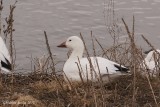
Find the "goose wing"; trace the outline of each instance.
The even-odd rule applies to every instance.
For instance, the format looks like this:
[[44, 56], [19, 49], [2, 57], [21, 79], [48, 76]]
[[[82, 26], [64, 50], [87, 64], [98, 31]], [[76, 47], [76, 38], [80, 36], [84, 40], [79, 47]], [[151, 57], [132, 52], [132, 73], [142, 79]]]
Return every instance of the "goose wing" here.
[[0, 57], [2, 70], [6, 71], [7, 72], [11, 70], [11, 61], [9, 53], [5, 43], [4, 42], [1, 36], [0, 38]]
[[[125, 67], [124, 66], [109, 60], [101, 57], [90, 57], [92, 65], [92, 66], [96, 72], [97, 73], [99, 73], [103, 75], [104, 74], [108, 74], [123, 73], [127, 73], [129, 69]], [[90, 67], [90, 63], [87, 58], [82, 58], [80, 61], [80, 65], [84, 72], [85, 70], [86, 72], [86, 67], [89, 72], [91, 65]]]

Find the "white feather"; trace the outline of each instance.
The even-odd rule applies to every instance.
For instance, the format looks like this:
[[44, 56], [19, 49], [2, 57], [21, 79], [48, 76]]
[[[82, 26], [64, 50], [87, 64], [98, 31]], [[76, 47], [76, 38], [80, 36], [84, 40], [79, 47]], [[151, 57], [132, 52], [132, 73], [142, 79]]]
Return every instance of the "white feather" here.
[[[117, 70], [120, 70], [116, 67], [114, 66], [117, 65], [125, 69], [127, 67], [121, 66], [121, 65], [107, 59], [100, 57], [90, 57], [88, 61], [88, 58], [82, 58], [83, 53], [84, 49], [84, 45], [82, 41], [79, 37], [75, 36], [71, 36], [73, 37], [69, 37], [65, 43], [66, 47], [70, 48], [72, 51], [72, 52], [69, 58], [64, 65], [63, 70], [68, 79], [72, 80], [73, 81], [81, 81], [81, 76], [80, 78], [79, 71], [83, 79], [84, 80], [86, 81], [87, 79], [91, 80], [92, 78], [95, 82], [100, 76], [100, 75], [102, 76], [107, 74], [107, 75], [109, 74], [110, 76], [114, 75], [114, 77], [120, 76], [121, 75], [125, 75], [121, 72]], [[61, 43], [63, 44], [58, 47], [60, 47], [64, 46], [64, 43]], [[89, 61], [89, 60], [91, 60], [91, 66]]]
[[[2, 61], [7, 64], [6, 58], [9, 62], [10, 64], [11, 62], [10, 55], [6, 46], [6, 45], [3, 40], [1, 36], [0, 37], [0, 61]], [[1, 69], [7, 72], [9, 72], [9, 70], [5, 68], [3, 68], [1, 64], [0, 62], [1, 68]]]
[[155, 52], [155, 50], [152, 51], [149, 52], [143, 62], [142, 64], [145, 68], [145, 64], [147, 68], [151, 74], [155, 74], [156, 76], [157, 70], [155, 69], [160, 68], [156, 66], [159, 66], [160, 54], [160, 50], [158, 49], [156, 50], [158, 52]]

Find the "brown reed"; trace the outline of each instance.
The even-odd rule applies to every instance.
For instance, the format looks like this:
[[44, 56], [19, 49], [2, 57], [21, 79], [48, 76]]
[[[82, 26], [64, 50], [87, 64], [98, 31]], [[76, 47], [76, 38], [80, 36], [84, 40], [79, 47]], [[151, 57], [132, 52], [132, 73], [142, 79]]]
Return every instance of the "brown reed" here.
[[[49, 44], [48, 37], [45, 30], [44, 33], [46, 44], [47, 49], [49, 56], [42, 64], [39, 60], [42, 58], [38, 58], [33, 61], [34, 71], [25, 75], [19, 73], [5, 74], [1, 74], [0, 79], [0, 107], [46, 107], [108, 107], [152, 107], [156, 107], [160, 106], [160, 99], [159, 95], [160, 93], [159, 89], [160, 85], [159, 76], [151, 78], [148, 74], [142, 75], [141, 72], [148, 72], [146, 67], [141, 66], [142, 61], [144, 58], [142, 51], [137, 45], [136, 47], [136, 41], [134, 40], [135, 32], [135, 20], [133, 16], [133, 23], [131, 32], [128, 26], [124, 19], [122, 19], [122, 22], [125, 26], [123, 30], [127, 32], [129, 40], [122, 44], [117, 39], [119, 35], [116, 29], [117, 25], [114, 21], [114, 24], [110, 23], [108, 27], [112, 26], [113, 29], [110, 29], [110, 34], [112, 34], [113, 40], [113, 44], [109, 47], [104, 46], [98, 41], [97, 36], [93, 36], [93, 32], [91, 30], [91, 36], [93, 55], [96, 56], [96, 44], [102, 49], [101, 55], [107, 58], [117, 62], [124, 65], [128, 65], [130, 69], [132, 75], [128, 75], [117, 78], [115, 80], [108, 83], [104, 83], [101, 77], [97, 82], [90, 81], [84, 82], [82, 75], [81, 78], [82, 82], [79, 83], [70, 81], [68, 80], [71, 90], [66, 87], [67, 82], [65, 82], [62, 75], [56, 75], [57, 70], [55, 67], [55, 61]], [[81, 33], [79, 33], [84, 43], [87, 57], [90, 62], [90, 68], [94, 68], [90, 60], [90, 55], [83, 37]], [[153, 45], [143, 36], [142, 36], [148, 45], [155, 49]], [[79, 67], [80, 75], [82, 70], [81, 65], [76, 65]], [[14, 31], [13, 28], [14, 23], [12, 23], [10, 31]], [[113, 6], [113, 0], [111, 0], [109, 4]], [[109, 20], [112, 20], [116, 17], [109, 17]], [[21, 104], [12, 104], [15, 102], [23, 103]], [[11, 14], [10, 18], [12, 18], [11, 22], [13, 22], [13, 17]], [[53, 74], [46, 72], [49, 71], [52, 70]], [[33, 103], [28, 104], [25, 102], [29, 102], [30, 101]], [[13, 41], [14, 37], [12, 32], [12, 40]], [[10, 81], [14, 79], [13, 83]], [[9, 42], [13, 45], [13, 42]], [[12, 14], [14, 14], [12, 9]], [[98, 75], [100, 74], [100, 69]], [[0, 8], [4, 6], [0, 6]]]

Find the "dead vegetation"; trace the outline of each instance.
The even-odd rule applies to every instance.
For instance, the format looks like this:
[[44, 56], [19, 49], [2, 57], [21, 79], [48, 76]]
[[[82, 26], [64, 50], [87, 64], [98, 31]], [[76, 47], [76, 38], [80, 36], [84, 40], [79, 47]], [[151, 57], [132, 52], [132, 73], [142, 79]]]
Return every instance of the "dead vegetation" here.
[[[159, 106], [159, 100], [160, 102], [159, 93], [160, 95], [159, 88], [159, 79], [157, 78], [151, 78], [150, 80], [150, 84], [149, 83], [146, 77], [141, 76], [140, 73], [136, 73], [136, 76], [131, 75], [129, 76], [125, 76], [117, 78], [116, 80], [108, 84], [103, 84], [103, 86], [97, 85], [95, 86], [93, 82], [85, 83], [72, 83], [72, 90], [68, 89], [65, 82], [64, 83], [63, 79], [60, 80], [62, 87], [63, 85], [63, 90], [60, 86], [53, 75], [36, 74], [20, 75], [22, 74], [14, 75], [14, 83], [11, 83], [10, 81], [12, 77], [11, 75], [2, 75], [3, 79], [2, 82], [2, 86], [0, 90], [0, 105], [3, 107], [22, 107], [23, 104], [27, 107], [33, 106], [34, 107], [54, 107], [52, 106], [59, 107], [67, 106], [74, 107], [79, 107], [83, 106], [88, 107], [88, 106], [111, 107], [124, 107], [124, 106], [128, 107], [132, 106], [133, 100], [133, 95], [134, 93], [135, 102], [135, 106], [138, 107], [155, 107], [156, 105], [154, 98], [155, 97], [158, 105], [156, 106]], [[136, 79], [135, 83], [133, 83], [134, 78], [137, 78]], [[14, 86], [13, 90], [11, 92], [12, 86]], [[135, 93], [132, 92], [135, 87]], [[153, 86], [151, 91], [150, 85]], [[15, 104], [17, 101], [18, 105], [16, 106]], [[152, 91], [154, 92], [154, 97], [152, 92]], [[63, 77], [58, 77], [61, 78]]]
[[[14, 73], [14, 69], [11, 74], [0, 74], [0, 107], [65, 107], [125, 107], [160, 107], [160, 84], [159, 75], [153, 77], [147, 73], [148, 71], [145, 67], [141, 65], [142, 61], [145, 57], [141, 48], [137, 46], [134, 37], [134, 16], [133, 19], [133, 23], [132, 30], [129, 29], [124, 19], [123, 18], [121, 22], [125, 25], [123, 31], [125, 31], [128, 36], [128, 38], [125, 43], [119, 43], [118, 40], [120, 28], [119, 29], [115, 22], [111, 25], [107, 26], [113, 40], [113, 45], [109, 48], [104, 48], [100, 43], [97, 38], [93, 36], [91, 31], [91, 39], [92, 39], [94, 55], [96, 55], [96, 50], [93, 46], [97, 44], [102, 50], [101, 55], [99, 55], [107, 58], [117, 62], [123, 65], [129, 66], [131, 73], [131, 75], [122, 76], [111, 82], [107, 84], [103, 84], [103, 81], [96, 82], [89, 81], [86, 83], [71, 83], [72, 89], [68, 88], [67, 84], [63, 79], [62, 75], [55, 75], [56, 72], [54, 59], [52, 53], [50, 49], [49, 43], [46, 32], [44, 32], [47, 47], [48, 51], [48, 56], [34, 60], [34, 67], [33, 72], [26, 74]], [[142, 36], [147, 44], [154, 49], [155, 49], [144, 36]], [[9, 35], [13, 36], [13, 33], [9, 34], [5, 34], [5, 36]], [[12, 37], [10, 42], [13, 46]], [[10, 33], [14, 31], [11, 27]], [[88, 57], [90, 56], [88, 52], [86, 52]], [[15, 60], [14, 55], [12, 55], [13, 60]], [[113, 6], [113, 1], [111, 3]], [[13, 14], [13, 11], [10, 13]], [[13, 52], [10, 53], [13, 54]]]

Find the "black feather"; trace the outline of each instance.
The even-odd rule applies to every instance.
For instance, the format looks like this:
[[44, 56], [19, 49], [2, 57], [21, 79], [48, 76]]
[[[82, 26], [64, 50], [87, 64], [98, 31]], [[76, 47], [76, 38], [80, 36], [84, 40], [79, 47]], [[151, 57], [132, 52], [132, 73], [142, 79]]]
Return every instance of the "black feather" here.
[[2, 67], [7, 68], [5, 69], [11, 70], [12, 69], [11, 64], [5, 57], [5, 61], [8, 63], [6, 63], [2, 61], [1, 62]]
[[119, 70], [115, 70], [118, 71], [127, 73], [129, 70], [128, 68], [124, 67], [114, 64], [114, 66]]
[[149, 50], [144, 52], [144, 54], [148, 54], [150, 52], [154, 50], [152, 49]]

